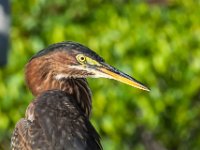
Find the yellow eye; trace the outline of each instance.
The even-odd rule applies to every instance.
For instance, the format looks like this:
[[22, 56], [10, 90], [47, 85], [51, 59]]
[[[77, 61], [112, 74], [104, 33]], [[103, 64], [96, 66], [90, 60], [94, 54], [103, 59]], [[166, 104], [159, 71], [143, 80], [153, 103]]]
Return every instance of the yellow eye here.
[[86, 61], [86, 57], [82, 54], [78, 54], [76, 57], [79, 62], [82, 63]]

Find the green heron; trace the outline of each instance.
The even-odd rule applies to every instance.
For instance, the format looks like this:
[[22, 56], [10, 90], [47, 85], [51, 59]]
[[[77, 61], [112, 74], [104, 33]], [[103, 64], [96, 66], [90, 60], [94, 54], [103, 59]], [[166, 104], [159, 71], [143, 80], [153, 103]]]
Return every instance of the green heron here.
[[12, 150], [39, 149], [46, 150], [67, 150], [65, 149], [74, 150], [97, 150], [102, 149], [99, 136], [89, 120], [91, 111], [92, 103], [91, 92], [86, 79], [87, 77], [98, 78], [107, 78], [116, 80], [143, 90], [149, 91], [149, 89], [137, 80], [124, 73], [105, 63], [103, 59], [90, 49], [78, 43], [72, 42], [63, 42], [51, 45], [47, 48], [42, 50], [32, 57], [26, 66], [25, 73], [26, 82], [30, 90], [35, 97], [35, 100], [30, 103], [26, 111], [26, 116], [17, 123], [11, 140], [11, 146]]

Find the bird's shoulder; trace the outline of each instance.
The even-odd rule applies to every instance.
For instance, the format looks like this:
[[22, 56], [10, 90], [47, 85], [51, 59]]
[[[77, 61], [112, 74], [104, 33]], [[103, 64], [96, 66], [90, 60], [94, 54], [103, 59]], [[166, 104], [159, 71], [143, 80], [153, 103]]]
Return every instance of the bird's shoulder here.
[[[28, 140], [32, 142], [25, 143], [31, 147], [37, 146], [37, 148], [45, 149], [45, 147], [56, 149], [69, 149], [73, 150], [78, 149], [76, 150], [93, 149], [101, 149], [100, 138], [98, 134], [88, 119], [84, 114], [79, 108], [72, 96], [62, 91], [56, 90], [50, 90], [43, 93], [34, 100], [29, 106], [26, 113], [26, 119], [21, 120], [16, 126], [15, 133], [19, 135], [20, 133], [20, 138], [30, 139]], [[39, 138], [40, 142], [38, 143]], [[37, 143], [37, 145], [33, 144]]]

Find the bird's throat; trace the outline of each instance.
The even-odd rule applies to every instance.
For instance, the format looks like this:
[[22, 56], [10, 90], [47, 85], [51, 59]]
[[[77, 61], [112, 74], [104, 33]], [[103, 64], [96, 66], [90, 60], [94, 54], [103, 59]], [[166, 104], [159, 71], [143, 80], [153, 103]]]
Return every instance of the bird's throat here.
[[34, 96], [37, 96], [48, 90], [59, 90], [64, 91], [69, 94], [74, 98], [74, 101], [76, 101], [82, 110], [84, 114], [88, 117], [90, 116], [92, 102], [91, 97], [91, 92], [86, 79], [84, 78], [79, 78], [75, 79], [71, 78], [63, 78], [59, 79], [59, 80], [55, 78], [54, 72], [49, 72], [48, 67], [48, 66], [43, 67], [39, 64], [28, 64], [26, 68], [26, 72], [25, 73], [27, 84], [30, 90]]

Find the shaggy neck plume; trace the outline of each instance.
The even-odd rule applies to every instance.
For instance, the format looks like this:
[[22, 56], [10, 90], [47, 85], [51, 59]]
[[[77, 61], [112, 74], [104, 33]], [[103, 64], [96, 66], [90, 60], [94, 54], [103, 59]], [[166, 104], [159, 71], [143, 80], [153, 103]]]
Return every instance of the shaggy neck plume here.
[[37, 61], [33, 59], [26, 65], [26, 69], [25, 74], [27, 84], [29, 88], [34, 96], [37, 96], [46, 91], [56, 89], [64, 91], [73, 96], [75, 100], [76, 100], [80, 107], [87, 117], [91, 116], [90, 115], [91, 109], [91, 101], [92, 103], [91, 96], [91, 92], [89, 88], [88, 84], [85, 78], [76, 78], [78, 79], [70, 78], [66, 78], [56, 79], [56, 71], [52, 70], [52, 66], [49, 66], [48, 60], [42, 61]]

